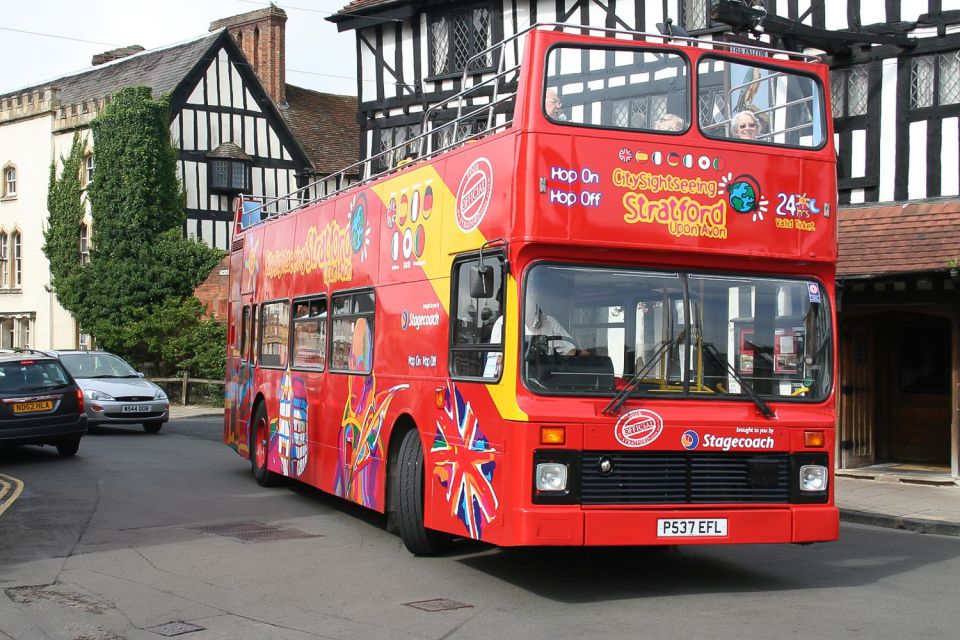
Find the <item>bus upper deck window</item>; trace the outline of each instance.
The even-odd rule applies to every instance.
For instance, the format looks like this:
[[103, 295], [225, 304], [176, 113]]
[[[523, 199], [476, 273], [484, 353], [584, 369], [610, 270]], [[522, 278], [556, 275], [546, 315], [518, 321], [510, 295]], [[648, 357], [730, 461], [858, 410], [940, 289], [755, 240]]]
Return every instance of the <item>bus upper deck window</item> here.
[[688, 65], [686, 58], [676, 53], [658, 50], [616, 47], [557, 46], [548, 51], [543, 100], [543, 112], [546, 118], [557, 123], [610, 129], [675, 133], [689, 128], [690, 100]]
[[712, 56], [701, 60], [698, 66], [698, 86], [699, 122], [701, 130], [707, 137], [734, 140], [741, 142], [768, 144], [808, 148], [819, 148], [824, 144], [826, 128], [823, 97], [821, 86], [815, 77], [787, 68], [768, 67], [748, 62], [716, 58]]

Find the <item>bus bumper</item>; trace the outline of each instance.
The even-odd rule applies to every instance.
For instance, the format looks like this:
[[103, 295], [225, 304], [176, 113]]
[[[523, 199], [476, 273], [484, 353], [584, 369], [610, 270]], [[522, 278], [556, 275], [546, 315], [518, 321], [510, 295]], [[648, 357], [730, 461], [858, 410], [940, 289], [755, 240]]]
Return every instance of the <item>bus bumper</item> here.
[[[805, 505], [783, 508], [731, 510], [627, 510], [564, 508], [545, 510], [520, 510], [513, 513], [516, 521], [505, 525], [504, 531], [514, 533], [504, 537], [503, 546], [630, 546], [704, 544], [803, 543], [834, 541], [839, 533], [839, 512], [836, 507], [825, 505]], [[726, 519], [726, 535], [658, 537], [658, 519]]]

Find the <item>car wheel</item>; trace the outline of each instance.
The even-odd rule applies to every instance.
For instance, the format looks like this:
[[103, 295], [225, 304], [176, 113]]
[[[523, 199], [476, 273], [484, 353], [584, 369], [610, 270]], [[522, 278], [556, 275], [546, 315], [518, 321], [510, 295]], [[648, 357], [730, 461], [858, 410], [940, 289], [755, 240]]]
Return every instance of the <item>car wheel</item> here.
[[143, 423], [143, 427], [145, 432], [151, 434], [155, 434], [159, 432], [163, 426], [162, 422], [155, 421], [153, 422], [147, 422]]
[[260, 486], [266, 487], [277, 486], [282, 482], [282, 476], [268, 470], [267, 466], [269, 454], [269, 425], [268, 416], [265, 406], [261, 403], [254, 414], [253, 423], [253, 441], [250, 453], [251, 465], [251, 470], [255, 479]]
[[56, 447], [59, 455], [67, 457], [76, 455], [80, 446], [81, 436], [76, 436], [62, 440], [56, 443]]
[[424, 482], [422, 446], [418, 430], [414, 429], [404, 435], [397, 458], [397, 469], [393, 477], [397, 485], [395, 492], [397, 497], [396, 522], [404, 546], [413, 554], [419, 556], [428, 556], [442, 553], [450, 547], [453, 538], [448, 534], [429, 529], [424, 526]]

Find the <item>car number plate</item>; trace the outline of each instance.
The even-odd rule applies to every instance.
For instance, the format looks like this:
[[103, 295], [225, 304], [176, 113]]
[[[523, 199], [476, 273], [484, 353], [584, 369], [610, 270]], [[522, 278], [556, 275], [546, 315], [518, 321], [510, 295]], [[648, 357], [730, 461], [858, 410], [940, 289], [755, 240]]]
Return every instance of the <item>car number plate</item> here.
[[121, 408], [123, 413], [141, 413], [150, 411], [150, 405], [125, 405]]
[[23, 413], [27, 413], [53, 410], [53, 400], [46, 400], [44, 401], [25, 402], [13, 404], [13, 412], [17, 414]]
[[727, 537], [727, 518], [709, 519], [657, 519], [657, 537]]

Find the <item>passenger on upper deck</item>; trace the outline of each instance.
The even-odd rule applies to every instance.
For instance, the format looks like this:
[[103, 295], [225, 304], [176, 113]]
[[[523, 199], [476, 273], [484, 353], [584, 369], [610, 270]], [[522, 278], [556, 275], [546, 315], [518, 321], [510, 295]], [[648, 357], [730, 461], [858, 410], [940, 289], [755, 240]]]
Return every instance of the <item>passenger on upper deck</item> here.
[[654, 130], [667, 131], [681, 131], [684, 129], [685, 125], [683, 118], [674, 114], [666, 113], [658, 119], [658, 120], [654, 125]]
[[550, 119], [563, 122], [567, 121], [567, 117], [561, 110], [563, 105], [555, 88], [548, 88], [546, 91], [544, 105], [546, 113]]
[[751, 110], [745, 110], [737, 113], [731, 121], [730, 128], [730, 136], [736, 138], [748, 140], [755, 140], [760, 132], [762, 124], [759, 118]]

